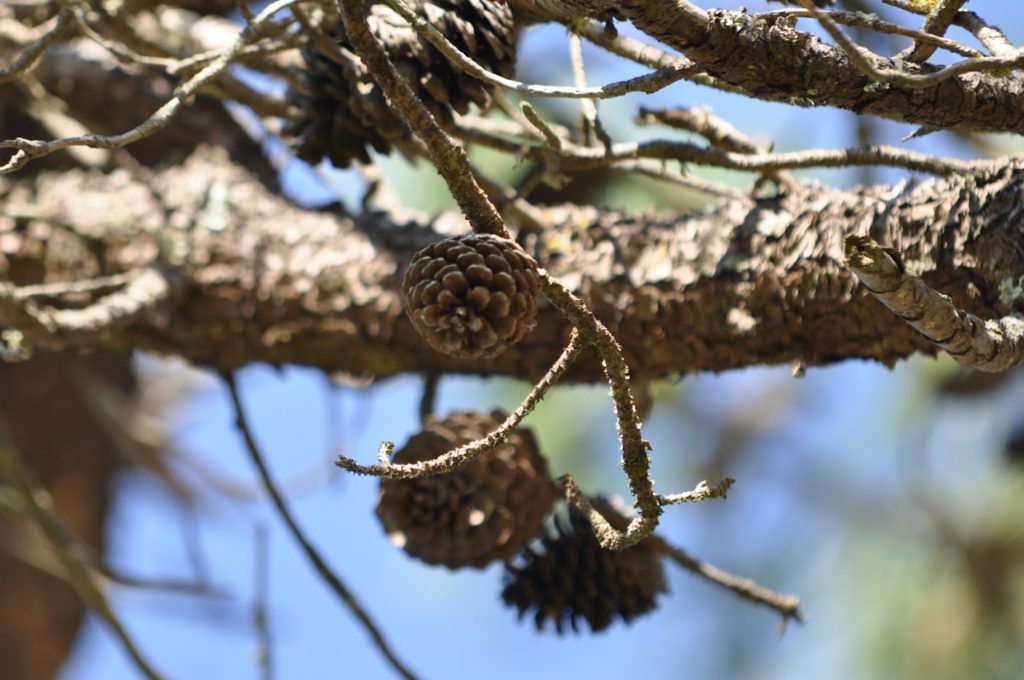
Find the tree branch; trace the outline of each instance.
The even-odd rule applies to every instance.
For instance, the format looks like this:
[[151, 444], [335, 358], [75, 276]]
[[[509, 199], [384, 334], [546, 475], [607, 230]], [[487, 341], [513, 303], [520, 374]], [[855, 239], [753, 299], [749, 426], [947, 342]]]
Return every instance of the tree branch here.
[[[772, 200], [733, 200], [702, 214], [633, 215], [569, 206], [540, 209], [546, 232], [520, 237], [528, 252], [590, 307], [621, 343], [633, 375], [652, 377], [677, 373], [799, 361], [812, 366], [858, 357], [890, 363], [919, 351], [934, 353], [937, 348], [893, 315], [883, 315], [844, 265], [843, 239], [848, 232], [864, 234], [896, 247], [930, 285], [952, 296], [959, 307], [986, 319], [1012, 313], [1024, 264], [1017, 217], [1024, 204], [1024, 168], [1009, 164], [1003, 171], [974, 179], [863, 187], [851, 192], [802, 185]], [[398, 291], [401, 271], [414, 251], [466, 227], [461, 215], [443, 214], [432, 219], [405, 211], [351, 217], [341, 211], [315, 212], [299, 209], [270, 192], [223, 153], [203, 149], [184, 164], [154, 173], [149, 185], [127, 174], [74, 171], [0, 184], [0, 232], [8, 249], [0, 255], [0, 272], [13, 257], [41, 266], [48, 284], [152, 267], [167, 250], [190, 253], [180, 268], [179, 293], [163, 305], [92, 341], [91, 348], [137, 349], [181, 356], [197, 364], [230, 370], [253, 362], [295, 363], [378, 378], [410, 372], [505, 374], [534, 380], [544, 374], [563, 348], [570, 326], [549, 306], [540, 308], [537, 328], [501, 357], [473, 363], [426, 350], [405, 317]], [[565, 377], [571, 380], [599, 380], [604, 371], [594, 356], [584, 356]], [[58, 349], [68, 346], [61, 337], [22, 327], [29, 344]], [[44, 250], [22, 230], [31, 224], [52, 233]], [[17, 327], [17, 319], [0, 312], [0, 326]], [[198, 225], [187, 232], [171, 225]]]

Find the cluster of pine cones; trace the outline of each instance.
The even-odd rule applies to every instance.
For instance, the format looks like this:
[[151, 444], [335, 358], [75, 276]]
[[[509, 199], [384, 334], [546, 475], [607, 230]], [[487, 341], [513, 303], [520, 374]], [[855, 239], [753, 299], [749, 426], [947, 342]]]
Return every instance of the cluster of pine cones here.
[[[413, 558], [454, 569], [505, 563], [504, 601], [523, 617], [530, 613], [539, 630], [551, 621], [556, 631], [577, 630], [581, 620], [598, 632], [618, 618], [628, 621], [654, 609], [656, 597], [666, 589], [660, 557], [644, 542], [618, 553], [601, 548], [587, 520], [570, 508], [555, 517], [556, 490], [531, 432], [519, 428], [502, 445], [450, 472], [417, 479], [382, 479], [376, 513], [389, 538]], [[414, 255], [402, 281], [406, 312], [414, 328], [433, 349], [454, 357], [476, 360], [495, 358], [534, 327], [541, 284], [537, 263], [513, 241], [486, 234], [471, 234], [431, 244]], [[395, 148], [408, 152], [413, 141], [403, 123], [391, 113], [379, 88], [353, 51], [336, 16], [323, 18], [337, 49], [327, 53], [307, 47], [302, 84], [288, 93], [299, 113], [286, 130], [298, 155], [312, 164], [326, 158], [338, 167], [370, 161], [369, 148], [385, 154]], [[459, 71], [386, 5], [372, 4], [367, 21], [403, 77], [442, 124], [473, 104], [486, 109], [491, 95], [479, 81]], [[515, 23], [506, 0], [418, 0], [412, 4], [419, 15], [441, 30], [458, 48], [495, 73], [512, 76], [515, 56]], [[393, 459], [396, 464], [424, 462], [489, 434], [506, 418], [499, 413], [456, 412], [443, 419], [429, 418]]]
[[[416, 559], [454, 569], [466, 567], [482, 568], [497, 561], [506, 564], [502, 599], [522, 617], [530, 615], [539, 631], [550, 623], [559, 635], [569, 629], [578, 632], [581, 620], [594, 631], [604, 630], [618, 618], [628, 622], [655, 609], [657, 596], [667, 590], [660, 556], [644, 542], [620, 552], [601, 548], [587, 519], [570, 507], [562, 515], [553, 511], [556, 494], [545, 463], [529, 430], [518, 428], [506, 443], [451, 472], [412, 480], [382, 479], [376, 513], [392, 542]], [[506, 418], [503, 412], [456, 412], [441, 420], [428, 419], [422, 432], [413, 436], [394, 458], [395, 464], [426, 461], [488, 434]]]

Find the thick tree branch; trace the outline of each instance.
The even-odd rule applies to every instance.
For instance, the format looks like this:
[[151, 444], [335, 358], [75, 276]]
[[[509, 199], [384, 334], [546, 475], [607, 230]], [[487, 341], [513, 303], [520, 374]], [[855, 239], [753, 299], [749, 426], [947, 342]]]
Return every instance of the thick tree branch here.
[[[998, 77], [981, 73], [966, 73], [923, 88], [892, 83], [879, 84], [859, 69], [839, 46], [827, 44], [808, 32], [794, 30], [788, 19], [776, 13], [750, 14], [728, 10], [703, 10], [684, 0], [633, 0], [585, 2], [581, 0], [517, 0], [517, 4], [530, 5], [529, 14], [555, 20], [568, 20], [579, 12], [595, 18], [614, 13], [632, 21], [642, 32], [684, 53], [708, 74], [758, 98], [804, 106], [829, 106], [915, 124], [966, 131], [1024, 132], [1024, 79], [1019, 76]], [[898, 65], [905, 73], [921, 75], [936, 71], [936, 67], [903, 62]], [[896, 68], [891, 60], [887, 67]]]
[[[538, 211], [549, 227], [544, 233], [523, 235], [520, 240], [537, 260], [585, 301], [622, 344], [632, 373], [641, 377], [801, 361], [810, 366], [861, 356], [890, 364], [917, 351], [934, 352], [934, 346], [892, 314], [883, 311], [842, 264], [845, 233], [865, 234], [899, 249], [929, 285], [951, 296], [959, 307], [984, 319], [1005, 316], [1017, 308], [1024, 263], [1021, 243], [1024, 168], [1009, 166], [987, 178], [867, 187], [853, 193], [803, 185], [781, 198], [759, 201], [735, 200], [704, 214], [637, 217], [570, 205]], [[301, 364], [378, 377], [409, 371], [502, 374], [536, 379], [546, 371], [566, 343], [570, 327], [550, 305], [541, 307], [537, 328], [509, 352], [483, 363], [453, 359], [427, 349], [405, 319], [398, 292], [400, 275], [412, 252], [466, 225], [460, 216], [445, 213], [433, 220], [402, 212], [351, 217], [343, 213], [303, 211], [274, 195], [220, 152], [200, 151], [182, 166], [159, 171], [147, 185], [126, 172], [42, 174], [34, 181], [0, 182], [0, 273], [31, 262], [45, 270], [48, 283], [142, 269], [175, 252], [186, 252], [177, 297], [96, 340], [97, 348], [136, 349], [179, 355], [197, 364], [229, 369], [258, 361]], [[589, 354], [566, 377], [578, 380], [600, 379], [602, 368]], [[59, 337], [29, 332], [29, 343], [62, 348]], [[11, 326], [16, 319], [3, 317], [0, 326]]]

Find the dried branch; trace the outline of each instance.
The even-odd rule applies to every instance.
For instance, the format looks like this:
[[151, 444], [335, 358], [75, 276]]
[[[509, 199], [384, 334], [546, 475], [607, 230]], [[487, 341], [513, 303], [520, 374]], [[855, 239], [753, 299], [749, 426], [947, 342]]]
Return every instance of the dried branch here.
[[6, 433], [0, 430], [0, 476], [10, 484], [26, 511], [25, 516], [36, 525], [46, 538], [68, 577], [69, 581], [81, 598], [112, 630], [142, 675], [153, 680], [161, 677], [142, 653], [115, 612], [110, 606], [102, 589], [89, 565], [81, 546], [67, 532], [60, 521], [48, 506], [48, 496], [34, 480]]
[[809, 0], [795, 0], [814, 16], [844, 51], [854, 65], [875, 81], [890, 84], [896, 84], [913, 89], [921, 89], [931, 87], [951, 78], [973, 72], [995, 71], [1019, 68], [1024, 65], [1024, 55], [981, 57], [966, 59], [931, 72], [916, 74], [892, 68], [876, 67], [872, 62], [872, 58], [881, 61], [881, 57], [871, 54], [848, 38], [826, 12], [819, 9]]
[[729, 490], [736, 481], [731, 478], [726, 478], [712, 486], [705, 481], [700, 482], [692, 491], [668, 495], [659, 495], [658, 500], [661, 505], [672, 505], [685, 503], [700, 502], [718, 498], [725, 499]]
[[[586, 513], [602, 546], [608, 549], [622, 550], [649, 536], [657, 525], [662, 510], [649, 473], [650, 463], [647, 453], [651, 445], [642, 437], [639, 418], [630, 389], [629, 372], [621, 347], [612, 335], [580, 299], [562, 284], [542, 270], [542, 284], [545, 295], [576, 328], [584, 340], [596, 350], [601, 359], [606, 379], [610, 385], [622, 455], [621, 464], [628, 480], [631, 493], [640, 512], [639, 516], [633, 519], [625, 531], [617, 531], [597, 513]], [[566, 475], [561, 482], [568, 501], [583, 510], [578, 501], [582, 497], [570, 475]]]
[[270, 555], [269, 550], [269, 540], [266, 527], [258, 524], [254, 533], [254, 595], [252, 617], [258, 640], [257, 657], [261, 680], [271, 680], [274, 676], [273, 647], [273, 639], [268, 612]]
[[[953, 16], [952, 23], [967, 30], [985, 46], [991, 54], [999, 56], [1011, 56], [1016, 53], [1017, 49], [1006, 37], [1004, 33], [997, 27], [991, 26], [974, 12], [961, 10]], [[925, 8], [902, 0], [882, 0], [883, 3], [908, 12], [927, 15], [929, 11]]]
[[762, 586], [750, 579], [731, 574], [708, 563], [697, 560], [682, 549], [672, 545], [656, 534], [647, 540], [648, 544], [656, 551], [666, 556], [679, 566], [717, 586], [725, 588], [747, 601], [773, 609], [783, 616], [783, 621], [791, 619], [803, 624], [807, 618], [800, 609], [800, 597], [778, 593]]
[[[896, 35], [913, 38], [918, 44], [925, 45], [931, 48], [939, 48], [944, 49], [952, 53], [971, 58], [983, 56], [981, 52], [975, 48], [963, 44], [940, 35], [936, 35], [883, 20], [876, 14], [870, 14], [858, 11], [837, 11], [833, 10], [826, 12], [828, 16], [838, 24], [858, 28], [862, 28], [889, 35]], [[774, 10], [773, 14], [789, 17], [814, 17], [812, 13], [804, 9], [792, 8], [793, 9]]]
[[[784, 622], [790, 619], [803, 623], [806, 619], [799, 607], [800, 601], [799, 597], [775, 592], [760, 585], [750, 579], [728, 573], [710, 564], [697, 560], [682, 549], [673, 545], [657, 533], [645, 539], [644, 543], [658, 553], [668, 558], [680, 567], [709, 582], [713, 585], [727, 589], [745, 600], [773, 609], [783, 616]], [[589, 497], [585, 499], [594, 510], [615, 527], [620, 529], [626, 526], [630, 519], [630, 513], [601, 497]]]
[[369, 634], [375, 645], [396, 672], [404, 678], [414, 680], [416, 676], [400, 661], [381, 631], [351, 591], [331, 568], [306, 536], [289, 509], [282, 494], [277, 488], [253, 434], [243, 407], [234, 376], [230, 373], [223, 373], [222, 377], [227, 387], [236, 418], [236, 424], [250, 458], [259, 473], [263, 485], [279, 515], [319, 576]]
[[61, 38], [69, 24], [72, 17], [71, 12], [65, 8], [59, 11], [54, 20], [54, 25], [48, 29], [43, 34], [26, 46], [10, 64], [0, 68], [0, 84], [10, 81], [18, 77], [32, 67], [48, 46]]
[[[943, 35], [951, 25], [960, 8], [966, 4], [968, 0], [937, 0], [928, 14], [922, 27], [922, 32], [939, 36]], [[923, 63], [935, 52], [935, 45], [916, 40], [912, 47], [900, 56], [911, 62]]]
[[398, 74], [385, 51], [371, 31], [367, 22], [365, 0], [336, 0], [346, 31], [354, 50], [363, 61], [385, 94], [389, 104], [395, 112], [427, 147], [435, 167], [445, 180], [452, 194], [466, 218], [476, 231], [509, 238], [509, 232], [497, 210], [480, 187], [470, 169], [465, 151], [442, 130], [433, 116], [408, 85]]
[[640, 159], [672, 160], [733, 170], [764, 173], [796, 169], [821, 168], [841, 168], [863, 166], [890, 166], [942, 176], [958, 174], [987, 174], [1002, 166], [1005, 160], [960, 161], [885, 145], [870, 145], [865, 147], [830, 150], [808, 150], [785, 153], [767, 153], [745, 154], [704, 147], [690, 142], [661, 140], [615, 143], [610, 150], [602, 147], [582, 147], [562, 139], [559, 150], [517, 140], [510, 140], [464, 121], [453, 128], [458, 136], [466, 141], [540, 162], [555, 153], [560, 168], [578, 170], [615, 166]]
[[882, 247], [871, 238], [850, 234], [846, 239], [846, 264], [873, 296], [906, 322], [964, 366], [987, 372], [1006, 371], [1024, 360], [1024, 318], [1014, 315], [987, 321], [956, 307], [948, 298], [907, 272], [898, 254]]
[[633, 92], [654, 93], [681, 79], [689, 79], [700, 71], [694, 64], [678, 63], [658, 69], [652, 73], [598, 87], [568, 87], [528, 84], [501, 76], [485, 68], [460, 50], [437, 29], [421, 17], [411, 8], [401, 0], [385, 0], [388, 5], [407, 21], [429, 42], [447, 57], [452, 64], [469, 74], [485, 82], [523, 94], [543, 97], [588, 98], [614, 98]]
[[484, 437], [459, 447], [430, 460], [414, 463], [398, 464], [390, 463], [395, 444], [388, 441], [382, 442], [378, 452], [378, 466], [363, 466], [344, 456], [338, 459], [337, 465], [348, 472], [394, 479], [413, 479], [451, 471], [492, 450], [503, 443], [524, 418], [534, 409], [549, 389], [566, 371], [582, 350], [584, 340], [574, 329], [564, 350], [542, 379], [538, 381], [520, 405], [495, 430]]
[[222, 74], [248, 44], [262, 39], [274, 14], [302, 0], [276, 0], [259, 13], [255, 21], [245, 26], [234, 43], [218, 57], [177, 89], [174, 96], [143, 122], [126, 132], [114, 135], [101, 135], [89, 134], [47, 141], [19, 138], [0, 140], [0, 149], [15, 149], [16, 151], [6, 164], [0, 167], [0, 175], [14, 172], [32, 160], [69, 147], [78, 146], [107, 149], [120, 148], [156, 133], [167, 125], [182, 106], [204, 85]]

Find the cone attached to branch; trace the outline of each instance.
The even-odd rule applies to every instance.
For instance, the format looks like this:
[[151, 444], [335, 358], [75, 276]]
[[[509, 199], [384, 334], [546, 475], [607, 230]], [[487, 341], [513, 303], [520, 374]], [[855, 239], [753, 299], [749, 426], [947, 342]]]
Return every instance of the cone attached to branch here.
[[660, 558], [648, 545], [641, 543], [621, 551], [610, 551], [601, 547], [587, 519], [573, 508], [567, 518], [557, 517], [553, 533], [546, 533], [538, 545], [528, 547], [517, 561], [506, 565], [505, 586], [501, 595], [505, 603], [516, 608], [521, 619], [530, 611], [537, 629], [542, 631], [550, 620], [558, 634], [566, 633], [566, 623], [575, 632], [579, 632], [579, 621], [584, 620], [595, 633], [611, 625], [617, 617], [628, 622], [655, 609], [657, 595], [668, 591]]
[[[453, 569], [469, 566], [481, 568], [493, 562], [510, 559], [532, 538], [540, 533], [543, 519], [551, 508], [555, 493], [548, 476], [547, 466], [529, 429], [516, 429], [504, 444], [450, 472], [417, 479], [382, 479], [376, 514], [393, 542], [412, 556], [430, 564], [440, 564]], [[431, 459], [488, 434], [506, 418], [499, 410], [488, 414], [473, 412], [457, 412], [442, 420], [428, 420], [423, 431], [413, 436], [394, 458], [393, 463], [415, 463]]]
[[434, 243], [415, 254], [403, 280], [407, 314], [419, 334], [438, 351], [452, 356], [475, 359], [493, 358], [521, 339], [535, 325], [537, 297], [540, 291], [540, 281], [536, 263], [512, 241], [487, 234], [471, 234]]
[[[368, 147], [387, 154], [395, 147], [408, 151], [413, 140], [404, 123], [392, 113], [372, 76], [353, 51], [338, 17], [326, 17], [327, 32], [339, 49], [328, 54], [313, 45], [302, 52], [306, 67], [300, 84], [289, 90], [288, 97], [298, 113], [284, 130], [299, 157], [314, 164], [326, 156], [336, 167], [348, 167], [353, 159], [369, 164]], [[452, 110], [466, 114], [471, 103], [486, 109], [490, 103], [490, 87], [451, 65], [447, 58], [427, 42], [405, 20], [381, 2], [369, 6], [368, 26], [384, 47], [399, 73], [442, 124], [452, 120]], [[408, 0], [415, 12], [445, 35], [461, 51], [486, 69], [507, 77], [514, 76], [515, 52], [515, 29], [511, 11], [504, 0]]]

